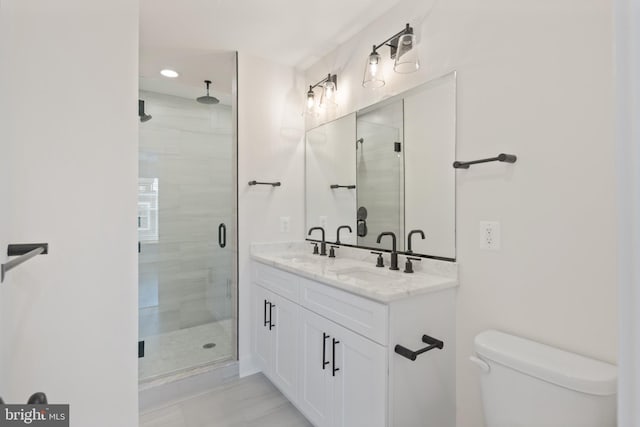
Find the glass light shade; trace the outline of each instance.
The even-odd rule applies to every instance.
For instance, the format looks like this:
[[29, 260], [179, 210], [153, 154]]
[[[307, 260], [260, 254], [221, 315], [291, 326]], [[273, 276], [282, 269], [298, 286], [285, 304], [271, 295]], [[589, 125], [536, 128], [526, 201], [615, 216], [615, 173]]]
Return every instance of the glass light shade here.
[[335, 82], [329, 80], [329, 81], [325, 82], [324, 85], [324, 90], [323, 94], [327, 101], [333, 101], [335, 97], [335, 93], [336, 87], [334, 83]]
[[307, 101], [306, 106], [307, 112], [312, 113], [315, 107], [315, 99], [314, 92], [310, 89], [307, 93]]
[[336, 106], [335, 99], [335, 90], [327, 91], [326, 87], [323, 86], [323, 92], [321, 96], [319, 105], [318, 106], [320, 110], [324, 110], [326, 108], [330, 107], [334, 107]]
[[409, 73], [417, 71], [420, 67], [418, 55], [418, 50], [415, 48], [416, 40], [414, 33], [408, 33], [400, 36], [398, 40], [398, 44], [394, 66], [394, 71], [401, 73]]
[[378, 88], [384, 86], [385, 84], [384, 76], [382, 71], [381, 62], [381, 56], [374, 50], [367, 59], [362, 85], [366, 88]]

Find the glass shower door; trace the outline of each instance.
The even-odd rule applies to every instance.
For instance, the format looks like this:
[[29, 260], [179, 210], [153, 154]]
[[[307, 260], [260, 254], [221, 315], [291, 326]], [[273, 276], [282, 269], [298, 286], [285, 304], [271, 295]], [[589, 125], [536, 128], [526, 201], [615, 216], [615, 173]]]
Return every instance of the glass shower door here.
[[230, 104], [204, 105], [191, 98], [150, 91], [140, 91], [139, 97], [145, 101], [145, 113], [153, 117], [139, 124], [138, 230], [139, 234], [139, 334], [144, 343], [144, 357], [139, 359], [140, 380], [145, 381], [235, 358], [234, 286], [235, 218], [234, 187], [233, 118]]

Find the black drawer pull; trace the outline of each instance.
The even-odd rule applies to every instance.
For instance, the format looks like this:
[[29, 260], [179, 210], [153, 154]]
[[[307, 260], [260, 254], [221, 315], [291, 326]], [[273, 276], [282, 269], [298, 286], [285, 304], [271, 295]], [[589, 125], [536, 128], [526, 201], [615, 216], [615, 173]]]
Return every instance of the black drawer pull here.
[[322, 361], [322, 369], [325, 370], [326, 365], [327, 365], [331, 362], [327, 361], [326, 360], [326, 341], [330, 336], [327, 334], [323, 332], [323, 342]]
[[333, 338], [332, 341], [333, 341], [332, 356], [332, 376], [336, 377], [335, 376], [335, 373], [341, 369], [335, 367], [336, 359], [336, 344], [340, 344], [340, 341]]
[[275, 306], [276, 308], [276, 305], [269, 302], [270, 307], [269, 312], [269, 330], [270, 330], [275, 327], [275, 323], [272, 322], [272, 318], [273, 314], [272, 311]]
[[263, 314], [264, 326], [266, 327], [269, 323], [269, 321], [267, 319], [267, 306], [268, 302], [265, 298], [264, 303], [264, 316]]

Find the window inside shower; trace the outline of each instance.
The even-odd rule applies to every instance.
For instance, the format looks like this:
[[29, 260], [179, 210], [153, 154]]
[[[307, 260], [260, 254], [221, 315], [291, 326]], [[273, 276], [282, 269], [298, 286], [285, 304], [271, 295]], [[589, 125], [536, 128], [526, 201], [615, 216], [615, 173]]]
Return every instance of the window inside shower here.
[[[235, 53], [210, 55], [209, 64], [199, 54], [191, 64], [187, 54], [180, 57], [183, 62], [178, 78], [170, 80], [161, 76], [154, 67], [163, 51], [147, 55], [141, 54], [139, 99], [144, 101], [144, 118], [139, 125], [138, 229], [139, 243], [139, 339], [144, 342], [144, 357], [139, 359], [139, 377], [141, 383], [236, 359], [235, 280], [235, 217], [235, 116], [233, 112], [232, 86], [235, 79]], [[211, 81], [210, 97], [206, 98], [205, 80]], [[155, 61], [144, 62], [151, 56], [156, 56]]]

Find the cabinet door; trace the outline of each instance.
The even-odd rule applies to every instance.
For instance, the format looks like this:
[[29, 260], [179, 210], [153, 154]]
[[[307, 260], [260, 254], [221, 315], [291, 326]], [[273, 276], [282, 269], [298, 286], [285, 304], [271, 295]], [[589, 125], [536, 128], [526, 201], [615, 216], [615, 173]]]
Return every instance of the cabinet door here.
[[273, 311], [272, 328], [271, 333], [274, 340], [273, 381], [286, 396], [293, 400], [296, 400], [297, 394], [298, 365], [297, 361], [299, 356], [298, 345], [299, 309], [298, 305], [282, 297], [271, 293], [270, 300], [273, 305]]
[[270, 375], [271, 371], [273, 347], [273, 340], [268, 325], [264, 324], [269, 320], [270, 310], [268, 293], [264, 288], [254, 285], [252, 289], [253, 343], [253, 354], [257, 365], [266, 375]]
[[332, 377], [333, 399], [333, 427], [369, 427], [386, 426], [387, 418], [387, 355], [386, 348], [376, 343], [342, 327], [336, 325], [331, 330], [330, 352], [332, 361], [329, 372]]
[[300, 366], [298, 403], [301, 410], [316, 427], [332, 427], [332, 399], [330, 361], [331, 353], [331, 337], [327, 333], [327, 325], [329, 321], [305, 309], [300, 308], [300, 349], [299, 362]]

